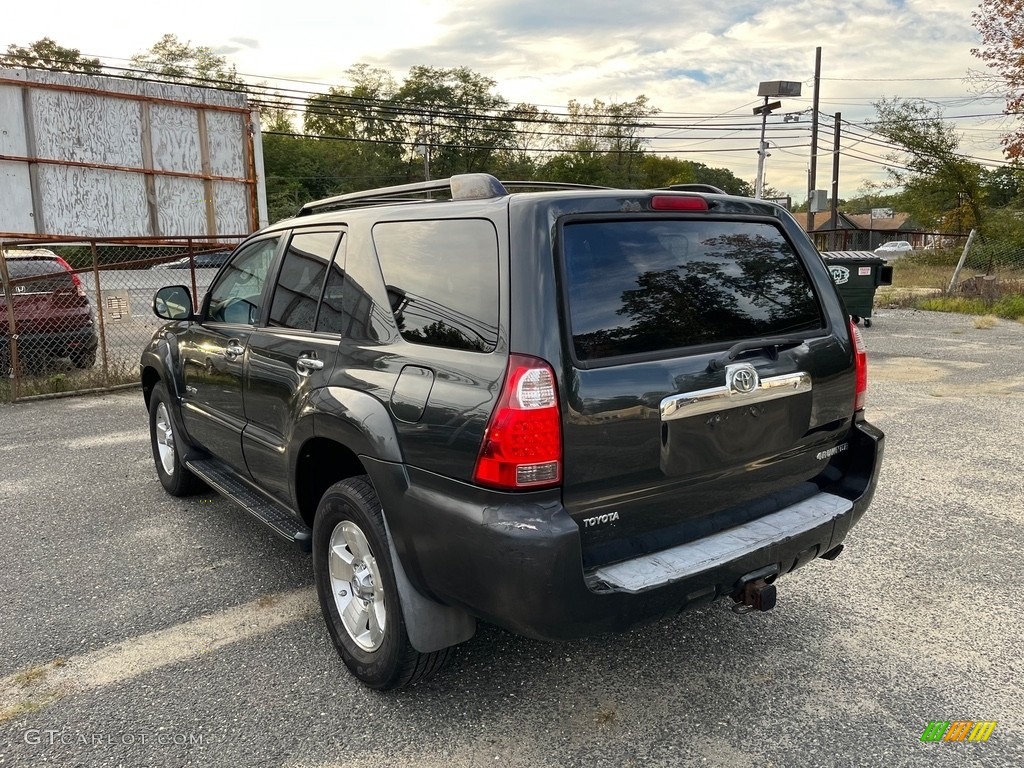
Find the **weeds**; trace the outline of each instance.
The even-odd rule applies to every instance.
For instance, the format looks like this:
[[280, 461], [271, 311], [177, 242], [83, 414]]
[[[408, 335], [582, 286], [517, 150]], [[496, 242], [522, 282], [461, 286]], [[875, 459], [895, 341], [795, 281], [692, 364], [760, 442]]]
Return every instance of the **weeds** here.
[[974, 327], [978, 329], [990, 329], [998, 325], [998, 319], [993, 315], [983, 315], [976, 318], [974, 322]]
[[974, 298], [951, 296], [930, 297], [921, 299], [917, 305], [920, 309], [932, 311], [948, 312], [972, 315], [987, 315], [1010, 320], [1024, 320], [1024, 295], [1006, 295], [993, 302], [980, 298]]

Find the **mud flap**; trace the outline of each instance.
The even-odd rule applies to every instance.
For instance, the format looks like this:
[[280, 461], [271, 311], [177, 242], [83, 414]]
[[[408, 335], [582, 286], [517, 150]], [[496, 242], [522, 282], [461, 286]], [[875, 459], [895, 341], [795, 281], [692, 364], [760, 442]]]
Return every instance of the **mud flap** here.
[[467, 641], [475, 634], [476, 620], [464, 611], [460, 609], [442, 605], [424, 596], [415, 589], [409, 580], [394, 545], [385, 514], [382, 513], [392, 562], [399, 594], [400, 604], [410, 642], [417, 652], [429, 653]]

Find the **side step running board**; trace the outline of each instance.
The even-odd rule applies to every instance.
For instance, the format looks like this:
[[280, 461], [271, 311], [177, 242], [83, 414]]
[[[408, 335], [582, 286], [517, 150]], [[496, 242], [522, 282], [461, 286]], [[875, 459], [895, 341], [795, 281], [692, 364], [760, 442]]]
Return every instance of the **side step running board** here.
[[186, 460], [186, 467], [220, 493], [233, 501], [286, 540], [295, 542], [303, 551], [311, 551], [311, 529], [293, 515], [284, 505], [256, 490], [218, 462], [210, 459]]

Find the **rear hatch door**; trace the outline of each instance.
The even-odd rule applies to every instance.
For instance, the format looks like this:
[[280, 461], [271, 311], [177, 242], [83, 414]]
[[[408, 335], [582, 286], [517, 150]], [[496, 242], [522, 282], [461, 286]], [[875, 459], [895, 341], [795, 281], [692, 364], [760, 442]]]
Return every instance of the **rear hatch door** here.
[[[12, 257], [7, 260], [15, 318], [19, 334], [68, 332], [82, 328], [90, 322], [89, 302], [72, 275], [60, 260], [50, 257]], [[9, 321], [5, 314], [2, 326], [9, 333]]]
[[822, 451], [839, 443], [850, 427], [853, 413], [854, 367], [848, 344], [836, 337], [809, 270], [778, 219], [705, 213], [683, 214], [642, 213], [568, 216], [559, 223], [558, 250], [570, 364], [564, 420], [564, 503], [581, 528], [587, 567], [625, 559], [709, 535], [807, 498], [818, 490], [811, 480], [823, 470]]

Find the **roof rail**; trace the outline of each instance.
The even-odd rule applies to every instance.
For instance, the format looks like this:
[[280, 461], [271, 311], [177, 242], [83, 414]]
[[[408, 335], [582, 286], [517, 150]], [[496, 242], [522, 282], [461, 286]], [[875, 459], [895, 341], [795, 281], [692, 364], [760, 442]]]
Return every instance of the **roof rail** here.
[[562, 190], [588, 189], [601, 190], [613, 189], [614, 187], [576, 183], [544, 181], [501, 181], [502, 185], [507, 189], [539, 189]]
[[729, 194], [722, 189], [709, 184], [698, 183], [674, 184], [664, 188], [665, 190], [676, 191], [680, 191], [697, 192], [719, 194]]
[[306, 203], [298, 212], [298, 217], [325, 211], [370, 206], [396, 202], [422, 202], [430, 199], [429, 192], [449, 191], [452, 200], [481, 200], [501, 197], [509, 194], [501, 182], [491, 175], [483, 173], [456, 174], [450, 178], [385, 187], [344, 194]]

